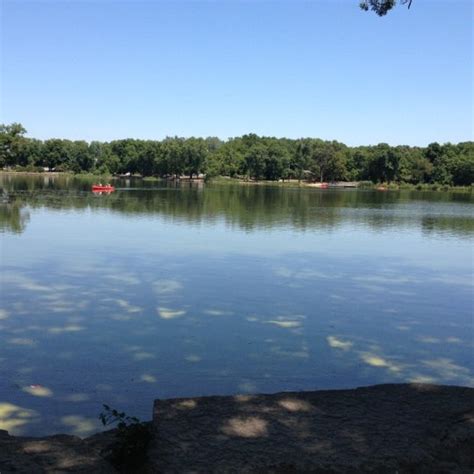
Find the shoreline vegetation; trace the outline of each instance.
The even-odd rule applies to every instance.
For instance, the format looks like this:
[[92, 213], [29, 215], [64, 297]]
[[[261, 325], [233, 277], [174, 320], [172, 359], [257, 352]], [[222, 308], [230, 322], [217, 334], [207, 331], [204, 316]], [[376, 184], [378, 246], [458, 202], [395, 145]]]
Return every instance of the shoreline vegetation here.
[[292, 179], [274, 181], [247, 179], [240, 177], [219, 176], [207, 179], [204, 177], [198, 177], [190, 178], [185, 176], [168, 178], [163, 178], [151, 176], [145, 176], [138, 175], [124, 176], [108, 174], [76, 173], [65, 171], [26, 171], [21, 168], [6, 170], [0, 170], [0, 175], [48, 176], [52, 177], [67, 176], [94, 180], [129, 179], [142, 180], [146, 182], [174, 181], [189, 182], [210, 182], [219, 184], [234, 183], [245, 185], [254, 185], [292, 187], [302, 187], [322, 189], [356, 189], [386, 191], [413, 190], [426, 191], [439, 191], [462, 192], [474, 193], [474, 184], [464, 186], [433, 183], [421, 183], [415, 184], [403, 182], [401, 183], [387, 183], [383, 182], [379, 183], [374, 183], [370, 181], [350, 182], [342, 181], [323, 183], [302, 180]]
[[381, 190], [409, 188], [419, 186], [423, 189], [449, 190], [452, 186], [472, 187], [474, 180], [474, 142], [470, 141], [454, 144], [431, 143], [426, 147], [400, 145], [392, 146], [384, 143], [368, 146], [349, 146], [337, 141], [327, 141], [315, 138], [290, 139], [286, 138], [264, 137], [253, 134], [222, 140], [216, 137], [198, 138], [168, 137], [160, 141], [131, 139], [115, 140], [108, 142], [73, 140], [52, 138], [44, 141], [26, 137], [26, 129], [20, 124], [14, 123], [9, 125], [0, 124], [0, 169], [21, 172], [67, 172], [81, 175], [126, 177], [139, 175], [144, 178], [221, 180], [228, 179], [256, 183], [264, 182], [290, 184], [294, 183], [317, 186], [317, 183], [359, 183], [359, 187], [377, 187]]

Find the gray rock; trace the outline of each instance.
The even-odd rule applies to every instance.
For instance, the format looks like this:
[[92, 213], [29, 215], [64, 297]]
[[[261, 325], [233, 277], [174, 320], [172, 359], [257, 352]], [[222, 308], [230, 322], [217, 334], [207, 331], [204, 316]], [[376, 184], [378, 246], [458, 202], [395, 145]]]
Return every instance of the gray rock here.
[[[148, 457], [147, 473], [362, 473], [425, 474], [460, 473], [473, 474], [474, 463], [474, 389], [465, 387], [401, 384], [376, 386], [356, 389], [307, 392], [285, 392], [272, 395], [209, 397], [155, 401], [152, 425], [154, 434]], [[40, 438], [13, 437], [0, 429], [0, 473], [56, 474], [63, 473], [90, 473], [107, 474], [117, 472], [103, 457], [114, 441], [115, 431], [100, 433], [86, 439], [65, 435], [59, 435]]]
[[153, 423], [154, 439], [150, 454], [152, 472], [177, 473], [291, 473], [295, 472], [338, 473], [386, 472], [391, 473], [473, 473], [474, 462], [474, 389], [470, 388], [416, 384], [382, 385], [351, 390], [338, 390], [235, 397], [209, 397], [155, 401]]
[[91, 443], [75, 436], [63, 435], [58, 435], [41, 438], [13, 437], [4, 431], [0, 433], [0, 474], [16, 473], [41, 474], [86, 473], [109, 474], [117, 472], [101, 457], [100, 452], [106, 443]]

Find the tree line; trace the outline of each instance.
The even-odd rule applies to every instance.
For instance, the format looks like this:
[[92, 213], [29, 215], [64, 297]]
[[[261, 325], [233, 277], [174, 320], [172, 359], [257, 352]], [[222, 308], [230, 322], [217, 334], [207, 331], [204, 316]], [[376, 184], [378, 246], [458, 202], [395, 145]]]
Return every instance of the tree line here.
[[219, 176], [257, 180], [287, 180], [291, 179], [315, 181], [370, 181], [374, 183], [436, 183], [450, 185], [470, 185], [474, 183], [474, 141], [455, 144], [430, 143], [427, 147], [393, 146], [383, 143], [377, 145], [349, 147], [340, 142], [309, 138], [294, 139], [265, 137], [249, 134], [224, 141], [216, 137], [198, 138], [168, 137], [160, 141], [153, 140], [124, 139], [107, 142], [91, 141], [75, 141], [53, 138], [44, 141], [26, 137], [26, 129], [20, 124], [14, 123], [9, 125], [0, 125], [0, 168], [12, 169], [69, 171], [75, 173], [114, 174], [138, 174], [145, 177], [152, 176], [164, 178], [186, 176], [192, 178], [202, 174], [208, 178]]

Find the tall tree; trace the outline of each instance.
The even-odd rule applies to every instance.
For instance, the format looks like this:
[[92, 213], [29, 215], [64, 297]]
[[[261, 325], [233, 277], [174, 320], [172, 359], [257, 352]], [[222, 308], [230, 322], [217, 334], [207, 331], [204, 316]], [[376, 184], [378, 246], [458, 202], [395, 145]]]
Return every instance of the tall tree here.
[[267, 158], [267, 149], [263, 143], [259, 142], [254, 144], [249, 147], [245, 155], [245, 166], [247, 174], [257, 180], [264, 178], [265, 166], [265, 162]]
[[398, 179], [399, 175], [400, 154], [396, 149], [385, 143], [381, 143], [374, 147], [372, 152], [373, 154], [369, 167], [370, 178], [375, 182], [390, 182]]
[[205, 162], [208, 152], [207, 148], [206, 143], [202, 138], [194, 138], [187, 139], [184, 145], [183, 152], [184, 164], [184, 172], [192, 179], [194, 175], [197, 175], [203, 171]]
[[44, 142], [43, 153], [43, 160], [44, 166], [48, 167], [50, 170], [63, 171], [71, 169], [71, 164], [72, 152], [71, 142], [67, 140], [57, 139], [49, 139]]
[[345, 146], [335, 141], [330, 142], [317, 139], [309, 140], [310, 147], [309, 156], [309, 170], [315, 178], [322, 182], [326, 180], [342, 180], [347, 177], [346, 156], [347, 151]]
[[293, 155], [292, 163], [292, 167], [295, 172], [295, 176], [300, 182], [302, 178], [303, 180], [304, 173], [308, 165], [310, 159], [311, 153], [311, 143], [309, 139], [305, 139], [298, 140], [295, 152]]
[[17, 164], [22, 145], [24, 142], [24, 137], [26, 130], [20, 123], [13, 123], [9, 125], [0, 124], [0, 167], [13, 166]]
[[85, 172], [90, 172], [94, 165], [94, 157], [88, 143], [84, 141], [75, 141], [71, 143], [70, 150], [71, 155], [70, 160], [71, 160], [68, 168], [73, 171], [78, 173], [82, 171]]

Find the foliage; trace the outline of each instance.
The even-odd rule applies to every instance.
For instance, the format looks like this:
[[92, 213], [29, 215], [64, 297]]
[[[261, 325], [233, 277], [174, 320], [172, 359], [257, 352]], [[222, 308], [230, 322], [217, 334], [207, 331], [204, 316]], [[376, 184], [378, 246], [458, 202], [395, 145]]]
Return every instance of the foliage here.
[[414, 185], [425, 183], [468, 186], [474, 182], [474, 142], [447, 144], [431, 143], [426, 147], [392, 146], [383, 143], [373, 146], [349, 147], [340, 142], [309, 138], [302, 138], [294, 140], [249, 134], [223, 141], [215, 137], [201, 138], [166, 137], [163, 141], [126, 139], [112, 141], [107, 143], [63, 140], [55, 138], [43, 141], [27, 138], [22, 124], [0, 125], [0, 167], [11, 169], [42, 169], [99, 175], [130, 173], [148, 177], [175, 178], [186, 176], [190, 178], [205, 175], [207, 179], [220, 176], [272, 181], [285, 180], [336, 181], [340, 180], [359, 181], [370, 181], [374, 183], [409, 183]]
[[[375, 12], [378, 16], [384, 16], [397, 5], [397, 0], [362, 0], [360, 3], [360, 9], [367, 11], [371, 10]], [[400, 0], [400, 4], [408, 4], [409, 9], [412, 3], [412, 0]]]
[[148, 425], [141, 423], [139, 419], [135, 417], [130, 417], [126, 413], [115, 410], [104, 404], [104, 411], [98, 416], [104, 426], [116, 424], [117, 428], [116, 441], [107, 457], [114, 466], [118, 468], [120, 472], [134, 472], [145, 464], [147, 448], [151, 439], [151, 433]]
[[0, 124], [0, 166], [11, 166], [17, 164], [25, 165], [26, 163], [22, 162], [21, 156], [24, 151], [23, 147], [24, 141], [24, 134], [26, 133], [26, 129], [19, 123], [13, 123], [9, 125]]

